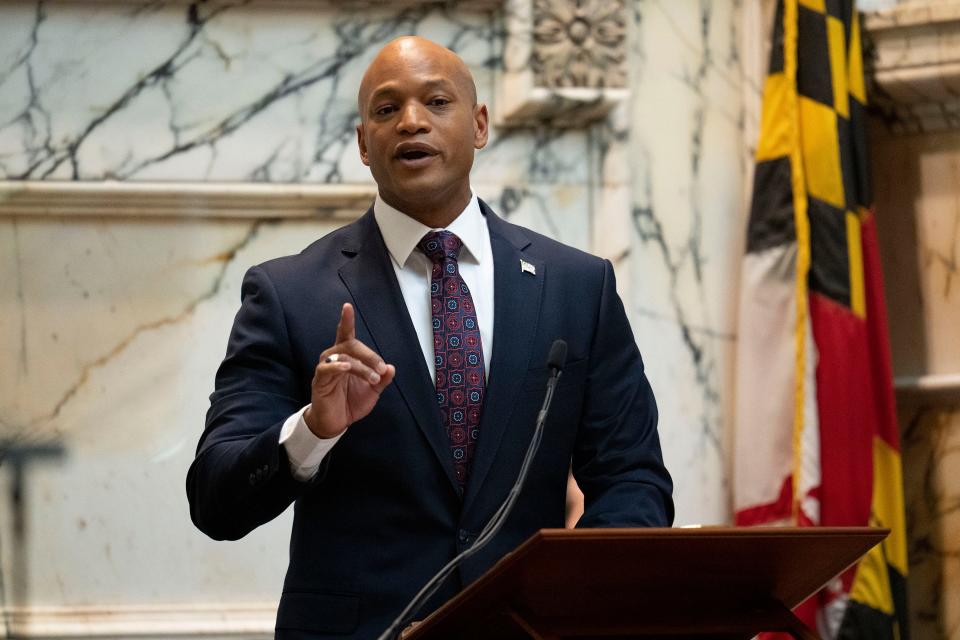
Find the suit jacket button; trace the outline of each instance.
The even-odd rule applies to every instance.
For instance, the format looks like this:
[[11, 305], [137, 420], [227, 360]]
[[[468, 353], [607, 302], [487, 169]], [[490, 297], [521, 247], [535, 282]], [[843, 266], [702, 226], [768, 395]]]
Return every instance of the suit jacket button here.
[[458, 542], [461, 544], [466, 544], [469, 540], [469, 536], [465, 530], [459, 530], [458, 535]]
[[257, 479], [254, 473], [249, 474], [249, 483], [251, 486], [255, 486], [256, 484]]

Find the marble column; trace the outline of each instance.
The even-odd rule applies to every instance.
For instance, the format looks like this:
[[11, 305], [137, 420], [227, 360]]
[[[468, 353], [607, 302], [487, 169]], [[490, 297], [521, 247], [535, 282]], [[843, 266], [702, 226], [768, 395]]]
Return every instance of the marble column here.
[[960, 638], [960, 471], [960, 400], [936, 402], [920, 398], [907, 398], [901, 393], [900, 403], [907, 524], [909, 535], [909, 565], [908, 590], [911, 628], [911, 636], [917, 638]]
[[878, 233], [883, 261], [900, 425], [909, 547], [908, 596], [913, 637], [960, 638], [960, 517], [960, 350], [956, 339], [960, 322], [960, 201], [956, 190], [960, 173], [960, 131], [942, 131], [934, 135], [895, 135], [878, 119], [873, 128], [874, 176]]
[[630, 316], [660, 408], [660, 431], [668, 467], [674, 472], [678, 523], [725, 523], [730, 521], [729, 440], [738, 271], [744, 237], [745, 138], [744, 71], [741, 55], [740, 29], [743, 8], [738, 1], [662, 2], [635, 0], [631, 5], [629, 176], [632, 186], [629, 231], [621, 240], [627, 266]]

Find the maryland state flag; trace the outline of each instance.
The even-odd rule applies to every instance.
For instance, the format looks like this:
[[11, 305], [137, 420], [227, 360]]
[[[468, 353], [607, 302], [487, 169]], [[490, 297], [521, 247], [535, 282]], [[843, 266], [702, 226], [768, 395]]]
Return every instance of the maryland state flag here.
[[737, 525], [870, 525], [891, 528], [892, 534], [855, 566], [802, 606], [797, 613], [826, 638], [907, 638], [905, 583], [907, 563], [901, 466], [881, 277], [871, 200], [865, 130], [865, 96], [859, 23], [853, 0], [779, 0], [774, 28], [769, 74], [765, 82], [753, 196], [742, 275], [738, 345], [734, 489]]

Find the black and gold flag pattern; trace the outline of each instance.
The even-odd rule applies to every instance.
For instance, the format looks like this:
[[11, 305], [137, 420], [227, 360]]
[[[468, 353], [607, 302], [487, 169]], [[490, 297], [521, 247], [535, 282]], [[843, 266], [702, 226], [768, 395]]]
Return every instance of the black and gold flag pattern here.
[[854, 0], [779, 0], [775, 19], [769, 73], [764, 84], [762, 115], [741, 291], [737, 384], [735, 503], [737, 524], [870, 525], [891, 528], [891, 536], [805, 606], [799, 612], [827, 638], [907, 639], [905, 583], [907, 568], [902, 476], [882, 287], [871, 198], [860, 24]]

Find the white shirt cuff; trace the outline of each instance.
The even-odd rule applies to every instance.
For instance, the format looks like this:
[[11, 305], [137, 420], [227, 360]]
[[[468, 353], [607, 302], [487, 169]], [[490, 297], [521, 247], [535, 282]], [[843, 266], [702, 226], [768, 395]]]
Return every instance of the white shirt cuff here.
[[317, 437], [310, 429], [303, 418], [303, 414], [310, 405], [308, 405], [286, 419], [281, 431], [279, 442], [285, 449], [290, 462], [292, 475], [299, 481], [306, 481], [311, 479], [317, 472], [324, 458], [340, 439], [344, 432], [332, 438], [324, 439]]

